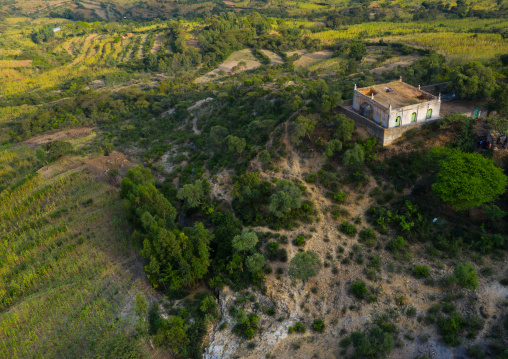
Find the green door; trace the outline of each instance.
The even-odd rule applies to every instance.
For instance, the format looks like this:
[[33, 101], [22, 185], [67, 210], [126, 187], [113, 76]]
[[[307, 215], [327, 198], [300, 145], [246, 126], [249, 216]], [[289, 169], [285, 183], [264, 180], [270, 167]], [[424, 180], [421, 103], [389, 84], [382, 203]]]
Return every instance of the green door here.
[[473, 120], [474, 119], [478, 119], [480, 110], [479, 108], [476, 108], [474, 112]]
[[396, 119], [395, 126], [400, 126], [401, 122], [401, 118], [399, 115]]
[[411, 121], [412, 123], [416, 122], [416, 112], [412, 113]]
[[426, 118], [429, 119], [432, 117], [432, 109], [428, 109], [427, 113]]

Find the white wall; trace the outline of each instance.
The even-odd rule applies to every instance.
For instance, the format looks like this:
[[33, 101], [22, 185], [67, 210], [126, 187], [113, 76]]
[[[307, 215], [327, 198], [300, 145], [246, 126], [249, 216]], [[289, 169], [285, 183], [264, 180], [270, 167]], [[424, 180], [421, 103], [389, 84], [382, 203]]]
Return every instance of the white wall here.
[[[416, 112], [416, 122], [423, 122], [428, 121], [435, 120], [439, 118], [441, 104], [439, 100], [433, 100], [428, 102], [412, 105], [397, 109], [391, 111], [389, 118], [389, 124], [388, 128], [396, 127], [396, 119], [399, 115], [401, 118], [401, 126], [411, 124], [411, 120], [412, 114]], [[432, 109], [432, 116], [428, 119], [426, 118], [428, 109]]]

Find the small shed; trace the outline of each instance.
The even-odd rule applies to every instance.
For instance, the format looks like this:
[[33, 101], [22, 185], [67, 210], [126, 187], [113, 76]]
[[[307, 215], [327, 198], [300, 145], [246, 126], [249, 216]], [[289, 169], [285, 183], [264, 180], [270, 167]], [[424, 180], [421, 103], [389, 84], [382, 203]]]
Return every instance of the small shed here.
[[61, 29], [60, 27], [55, 27], [57, 28], [53, 28], [53, 32], [57, 32], [62, 30]]

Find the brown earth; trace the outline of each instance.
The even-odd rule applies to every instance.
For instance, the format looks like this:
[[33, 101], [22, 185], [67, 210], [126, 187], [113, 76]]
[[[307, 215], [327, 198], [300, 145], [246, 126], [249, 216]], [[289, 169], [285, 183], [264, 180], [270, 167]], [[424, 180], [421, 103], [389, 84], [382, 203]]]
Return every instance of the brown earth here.
[[116, 151], [112, 151], [109, 156], [99, 156], [94, 158], [86, 157], [81, 157], [73, 155], [66, 155], [49, 165], [42, 168], [37, 171], [40, 175], [46, 178], [57, 177], [59, 173], [70, 172], [83, 172], [91, 174], [95, 179], [102, 180], [109, 180], [108, 175], [108, 171], [114, 168], [118, 170], [120, 176], [125, 176], [129, 168], [136, 166], [124, 154]]
[[90, 135], [93, 129], [92, 127], [85, 127], [79, 128], [65, 130], [33, 137], [20, 143], [30, 147], [34, 148], [47, 143], [54, 141], [61, 140], [66, 140], [86, 136]]

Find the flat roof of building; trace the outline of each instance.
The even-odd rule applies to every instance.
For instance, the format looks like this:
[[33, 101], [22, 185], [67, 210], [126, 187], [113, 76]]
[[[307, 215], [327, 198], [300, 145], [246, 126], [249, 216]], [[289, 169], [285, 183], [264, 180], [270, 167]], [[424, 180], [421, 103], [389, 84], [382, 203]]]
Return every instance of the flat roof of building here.
[[392, 108], [398, 108], [429, 101], [436, 99], [436, 97], [432, 95], [401, 81], [395, 81], [387, 83], [375, 85], [358, 89], [356, 90], [370, 97], [374, 93], [374, 100], [387, 108], [391, 103]]

